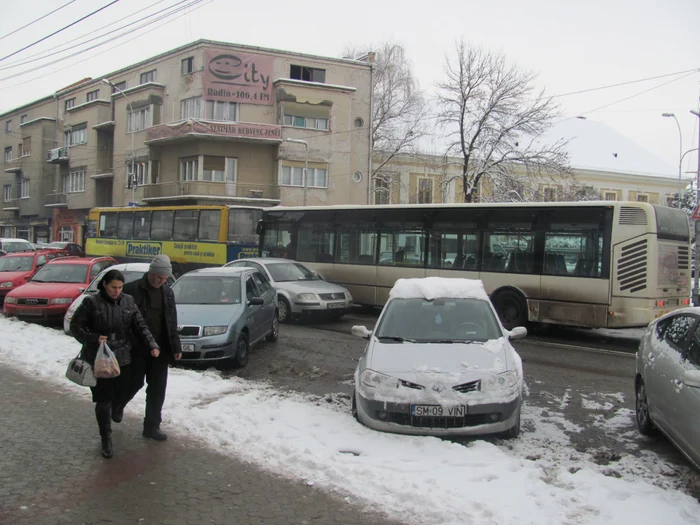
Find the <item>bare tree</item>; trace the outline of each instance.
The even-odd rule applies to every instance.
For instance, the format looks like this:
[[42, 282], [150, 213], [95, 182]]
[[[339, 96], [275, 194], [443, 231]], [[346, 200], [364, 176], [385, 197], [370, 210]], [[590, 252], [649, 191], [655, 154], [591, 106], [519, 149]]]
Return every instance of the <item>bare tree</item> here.
[[463, 157], [462, 178], [465, 203], [477, 199], [476, 192], [480, 181], [485, 175], [495, 181], [501, 176], [508, 177], [516, 165], [521, 176], [553, 176], [568, 171], [568, 155], [565, 150], [566, 141], [559, 141], [551, 145], [541, 144], [541, 137], [558, 114], [557, 105], [534, 87], [537, 74], [520, 70], [507, 62], [504, 56], [468, 46], [463, 40], [456, 43], [456, 58], [447, 60], [445, 69], [446, 79], [437, 85], [438, 122], [445, 127], [449, 139], [448, 152]]

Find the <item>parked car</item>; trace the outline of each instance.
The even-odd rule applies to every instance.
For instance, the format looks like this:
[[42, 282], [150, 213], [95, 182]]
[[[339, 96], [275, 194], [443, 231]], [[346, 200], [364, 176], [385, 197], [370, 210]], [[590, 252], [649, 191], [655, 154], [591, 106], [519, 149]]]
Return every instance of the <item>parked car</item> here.
[[56, 259], [57, 255], [54, 251], [38, 251], [34, 252], [19, 252], [8, 254], [0, 260], [0, 302], [3, 301], [5, 296], [11, 291], [25, 284], [37, 271], [51, 260]]
[[248, 361], [250, 346], [265, 338], [271, 342], [276, 341], [279, 333], [275, 291], [263, 273], [252, 268], [240, 267], [228, 268], [209, 268], [188, 272], [177, 280], [172, 288], [175, 295], [178, 319], [178, 331], [182, 346], [182, 359], [191, 363], [210, 364], [230, 363], [238, 367], [245, 367]]
[[323, 280], [320, 276], [301, 263], [293, 260], [281, 258], [248, 258], [227, 263], [224, 267], [246, 267], [255, 268], [266, 276], [277, 292], [279, 318], [279, 322], [287, 322], [296, 317], [328, 314], [334, 318], [340, 318], [351, 309], [353, 300], [349, 291], [343, 287]]
[[[149, 270], [149, 263], [123, 263], [107, 267], [100, 272], [92, 281], [82, 294], [75, 299], [66, 312], [63, 325], [64, 331], [67, 335], [72, 335], [70, 331], [70, 323], [74, 314], [78, 307], [87, 296], [98, 292], [99, 283], [106, 272], [113, 269], [121, 271], [125, 279], [125, 284], [141, 278]], [[172, 286], [174, 279], [170, 278], [167, 283]]]
[[45, 265], [25, 284], [11, 291], [6, 295], [3, 308], [5, 315], [12, 316], [27, 320], [46, 321], [57, 321], [63, 319], [67, 310], [73, 302], [87, 287], [94, 278], [105, 268], [113, 265], [118, 262], [110, 257], [85, 258], [69, 257], [58, 257]]
[[12, 238], [0, 238], [0, 250], [9, 253], [29, 251], [36, 251], [30, 242], [24, 239]]
[[646, 436], [660, 430], [700, 471], [700, 384], [700, 307], [677, 310], [652, 322], [642, 337], [636, 359], [636, 377], [635, 381], [636, 403], [636, 418], [639, 431]]
[[353, 415], [363, 424], [373, 429], [395, 433], [443, 436], [501, 434], [505, 437], [519, 436], [523, 381], [522, 362], [509, 340], [522, 338], [528, 333], [524, 327], [517, 327], [510, 331], [503, 328], [480, 280], [430, 277], [418, 279], [399, 279], [393, 288], [372, 332], [363, 326], [352, 327], [353, 334], [369, 340], [355, 372], [355, 388], [352, 404]]
[[48, 244], [45, 248], [58, 250], [70, 256], [85, 257], [85, 251], [80, 245], [73, 243], [56, 241]]

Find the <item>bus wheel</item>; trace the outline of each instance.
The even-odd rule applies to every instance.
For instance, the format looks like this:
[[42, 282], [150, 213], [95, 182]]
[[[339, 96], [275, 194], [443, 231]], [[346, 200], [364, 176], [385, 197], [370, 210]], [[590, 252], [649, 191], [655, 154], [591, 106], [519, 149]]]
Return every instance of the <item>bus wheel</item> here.
[[518, 326], [525, 326], [528, 318], [527, 313], [527, 307], [524, 298], [517, 292], [509, 290], [505, 290], [497, 294], [493, 299], [493, 303], [496, 310], [503, 325], [506, 329], [510, 330]]

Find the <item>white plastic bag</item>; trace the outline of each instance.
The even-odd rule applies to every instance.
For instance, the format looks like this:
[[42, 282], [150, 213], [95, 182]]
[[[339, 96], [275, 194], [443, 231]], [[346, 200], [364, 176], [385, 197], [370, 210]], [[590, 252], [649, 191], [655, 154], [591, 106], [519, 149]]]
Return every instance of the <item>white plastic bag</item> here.
[[102, 341], [99, 346], [93, 368], [93, 373], [94, 377], [103, 379], [114, 378], [120, 375], [120, 368], [117, 359], [115, 355], [104, 341]]

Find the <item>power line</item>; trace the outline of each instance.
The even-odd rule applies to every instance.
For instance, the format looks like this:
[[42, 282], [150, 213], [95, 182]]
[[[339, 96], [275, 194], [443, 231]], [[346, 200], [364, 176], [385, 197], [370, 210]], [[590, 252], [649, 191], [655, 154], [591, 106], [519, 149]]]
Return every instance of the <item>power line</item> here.
[[121, 0], [114, 0], [106, 5], [73, 22], [33, 43], [26, 46], [4, 57], [0, 58], [0, 62], [25, 50], [65, 30], [98, 13], [116, 3]]
[[9, 33], [5, 35], [0, 37], [0, 41], [28, 27], [41, 20], [62, 9], [75, 2], [77, 0], [70, 0], [70, 1], [54, 10], [40, 17]]

